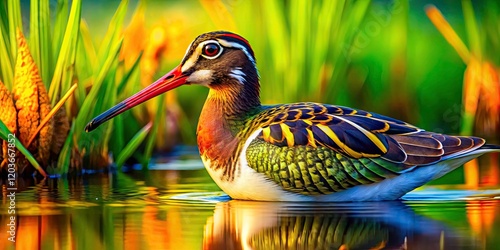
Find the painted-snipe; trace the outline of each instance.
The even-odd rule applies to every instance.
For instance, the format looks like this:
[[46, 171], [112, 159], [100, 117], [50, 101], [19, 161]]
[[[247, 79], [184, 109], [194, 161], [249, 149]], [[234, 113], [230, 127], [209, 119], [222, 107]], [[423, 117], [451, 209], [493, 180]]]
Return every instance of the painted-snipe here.
[[247, 40], [234, 33], [218, 31], [200, 35], [190, 45], [180, 65], [143, 90], [106, 111], [87, 124], [86, 130], [90, 131], [111, 118], [153, 97], [185, 84], [197, 84], [207, 86], [210, 90], [199, 119], [197, 138], [200, 154], [207, 171], [222, 190], [235, 199], [279, 201], [348, 201], [393, 200], [418, 187], [449, 172], [468, 161], [488, 152], [500, 151], [500, 146], [486, 144], [483, 138], [464, 136], [454, 136], [428, 132], [407, 123], [385, 116], [351, 108], [319, 103], [299, 103], [261, 106], [259, 94], [259, 78], [253, 51]]

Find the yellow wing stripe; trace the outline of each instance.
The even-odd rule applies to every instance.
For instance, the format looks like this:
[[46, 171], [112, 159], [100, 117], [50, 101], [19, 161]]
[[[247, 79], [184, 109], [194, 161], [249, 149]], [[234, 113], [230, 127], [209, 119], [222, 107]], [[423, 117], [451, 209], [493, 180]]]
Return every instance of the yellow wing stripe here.
[[332, 139], [335, 144], [336, 144], [341, 148], [349, 155], [356, 158], [361, 158], [362, 156], [362, 154], [353, 150], [343, 143], [342, 143], [338, 137], [328, 126], [319, 124], [316, 126], [323, 131], [326, 135]]
[[314, 135], [311, 129], [306, 129], [306, 130], [308, 134], [308, 141], [310, 146], [315, 147], [316, 147], [316, 142], [314, 136]]
[[293, 133], [291, 132], [289, 127], [285, 124], [281, 123], [279, 124], [282, 130], [282, 132], [287, 141], [287, 145], [290, 147], [294, 146], [295, 142]]
[[355, 158], [370, 157], [376, 157], [380, 155], [376, 154], [371, 154], [361, 153], [356, 151], [352, 149], [341, 141], [340, 140], [336, 134], [327, 126], [323, 125], [317, 125], [317, 127], [323, 131], [326, 135], [332, 139], [334, 143], [338, 145], [341, 149], [345, 151], [345, 153]]
[[360, 131], [372, 141], [384, 154], [387, 153], [388, 149], [385, 146], [380, 140], [380, 139], [375, 136], [376, 135], [368, 131], [356, 124], [348, 120], [338, 116], [335, 116], [335, 117], [348, 123]]
[[384, 122], [384, 126], [385, 124], [384, 128], [377, 130], [372, 130], [372, 132], [377, 133], [383, 133], [389, 130], [390, 129], [390, 125], [386, 122]]
[[263, 135], [263, 139], [266, 141], [271, 141], [270, 134], [270, 127], [266, 127], [265, 129], [264, 127], [262, 131]]

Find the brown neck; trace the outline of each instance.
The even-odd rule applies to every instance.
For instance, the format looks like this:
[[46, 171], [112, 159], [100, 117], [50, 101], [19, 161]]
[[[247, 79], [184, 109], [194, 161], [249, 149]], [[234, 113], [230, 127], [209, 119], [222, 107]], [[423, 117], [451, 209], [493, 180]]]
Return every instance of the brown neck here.
[[239, 138], [238, 133], [245, 129], [245, 122], [260, 106], [260, 102], [258, 96], [258, 88], [255, 94], [244, 93], [244, 86], [237, 86], [241, 89], [233, 88], [217, 89], [211, 88], [201, 113], [199, 120], [197, 131], [197, 136], [198, 144], [201, 156], [211, 161], [211, 167], [216, 169], [221, 168], [228, 168], [234, 165], [234, 160], [238, 157], [239, 153], [240, 142], [245, 138]]

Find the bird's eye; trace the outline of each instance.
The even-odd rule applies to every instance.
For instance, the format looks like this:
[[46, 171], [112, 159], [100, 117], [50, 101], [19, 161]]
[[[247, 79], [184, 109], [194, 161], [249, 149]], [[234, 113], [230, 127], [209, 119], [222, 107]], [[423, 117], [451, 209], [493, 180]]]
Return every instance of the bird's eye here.
[[205, 45], [204, 46], [202, 50], [202, 54], [205, 58], [209, 59], [213, 59], [219, 56], [222, 52], [222, 48], [219, 44], [215, 43], [209, 43]]

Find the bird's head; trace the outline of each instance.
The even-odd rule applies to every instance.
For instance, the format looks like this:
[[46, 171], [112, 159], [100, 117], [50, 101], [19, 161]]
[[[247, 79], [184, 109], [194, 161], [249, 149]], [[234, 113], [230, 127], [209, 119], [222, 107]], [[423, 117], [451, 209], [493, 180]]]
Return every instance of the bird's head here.
[[220, 96], [233, 95], [238, 95], [243, 99], [258, 100], [259, 88], [258, 73], [256, 67], [256, 62], [253, 50], [247, 40], [236, 34], [224, 31], [217, 31], [199, 35], [191, 44], [188, 48], [184, 57], [180, 64], [168, 73], [144, 89], [101, 114], [88, 123], [85, 129], [88, 132], [93, 130], [103, 123], [129, 109], [163, 93], [186, 84], [197, 84], [209, 87], [213, 91], [220, 94]]

